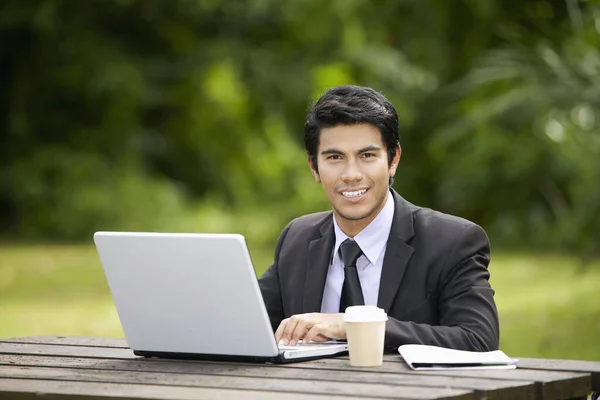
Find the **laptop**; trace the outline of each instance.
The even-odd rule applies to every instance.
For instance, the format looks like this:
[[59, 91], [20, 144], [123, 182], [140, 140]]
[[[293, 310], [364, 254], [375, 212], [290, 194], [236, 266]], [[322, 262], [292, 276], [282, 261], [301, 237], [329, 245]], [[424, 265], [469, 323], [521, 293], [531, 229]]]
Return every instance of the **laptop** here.
[[118, 232], [95, 232], [94, 240], [128, 345], [135, 355], [149, 357], [287, 363], [347, 354], [347, 343], [310, 343], [293, 346], [278, 346], [273, 332], [244, 237], [238, 234], [197, 234]]

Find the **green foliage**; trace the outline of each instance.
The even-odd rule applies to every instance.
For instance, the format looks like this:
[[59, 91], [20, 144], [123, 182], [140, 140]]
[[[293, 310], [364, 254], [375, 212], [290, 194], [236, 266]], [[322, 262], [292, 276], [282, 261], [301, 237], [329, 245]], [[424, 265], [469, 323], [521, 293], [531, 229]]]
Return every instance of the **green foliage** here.
[[[528, 237], [531, 245], [551, 245], [590, 253], [596, 250], [592, 238], [600, 235], [600, 185], [600, 138], [597, 122], [600, 118], [600, 38], [591, 18], [586, 18], [587, 23], [569, 37], [564, 38], [558, 43], [539, 42], [532, 49], [521, 45], [492, 51], [481, 60], [466, 77], [451, 90], [460, 93], [461, 99], [453, 108], [451, 122], [435, 133], [430, 144], [432, 153], [443, 156], [444, 152], [451, 151], [458, 162], [443, 168], [443, 181], [452, 183], [439, 186], [440, 196], [450, 209], [469, 214], [480, 208], [481, 221], [500, 237], [511, 244], [518, 244], [517, 238]], [[462, 196], [457, 190], [476, 194], [469, 197]]]
[[225, 230], [250, 233], [260, 228], [257, 243], [273, 243], [283, 225], [296, 215], [328, 208], [308, 169], [303, 148], [303, 124], [308, 104], [330, 86], [345, 83], [365, 84], [381, 91], [396, 105], [400, 116], [403, 156], [394, 186], [410, 201], [468, 218], [484, 226], [496, 245], [556, 247], [591, 255], [600, 227], [599, 103], [600, 99], [599, 4], [540, 0], [509, 2], [498, 0], [383, 0], [289, 1], [284, 8], [277, 0], [236, 1], [232, 0], [190, 1], [131, 0], [80, 2], [7, 0], [0, 14], [0, 78], [4, 84], [0, 97], [0, 235], [14, 239], [89, 241], [94, 230]]

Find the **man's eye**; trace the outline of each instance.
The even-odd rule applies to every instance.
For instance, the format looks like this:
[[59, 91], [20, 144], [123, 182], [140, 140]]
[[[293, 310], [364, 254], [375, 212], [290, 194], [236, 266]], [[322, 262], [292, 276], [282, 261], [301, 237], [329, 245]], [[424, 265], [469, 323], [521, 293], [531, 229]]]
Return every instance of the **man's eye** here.
[[328, 158], [328, 159], [333, 160], [337, 160], [341, 158], [339, 155], [330, 155]]
[[372, 153], [364, 153], [363, 156], [364, 158], [368, 158], [373, 157], [376, 155]]

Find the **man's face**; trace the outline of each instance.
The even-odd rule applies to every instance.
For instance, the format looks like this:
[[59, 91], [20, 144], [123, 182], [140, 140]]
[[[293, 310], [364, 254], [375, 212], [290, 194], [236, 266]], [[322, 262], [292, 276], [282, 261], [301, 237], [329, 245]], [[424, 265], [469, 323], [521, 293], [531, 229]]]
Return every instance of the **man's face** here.
[[357, 233], [370, 223], [384, 206], [389, 188], [389, 177], [395, 175], [397, 165], [400, 155], [399, 146], [390, 167], [388, 163], [386, 147], [382, 140], [379, 129], [369, 124], [357, 124], [353, 125], [341, 125], [321, 130], [317, 155], [318, 171], [311, 167], [316, 180], [321, 183], [336, 216], [336, 221], [345, 232]]

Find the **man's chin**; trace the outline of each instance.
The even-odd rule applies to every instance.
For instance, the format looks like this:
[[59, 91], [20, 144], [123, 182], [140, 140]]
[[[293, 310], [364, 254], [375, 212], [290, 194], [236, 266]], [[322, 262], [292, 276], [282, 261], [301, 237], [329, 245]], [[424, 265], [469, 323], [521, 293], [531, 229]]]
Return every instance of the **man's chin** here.
[[366, 210], [351, 210], [339, 209], [338, 207], [337, 212], [339, 216], [346, 220], [353, 221], [359, 221], [369, 217], [370, 213]]

